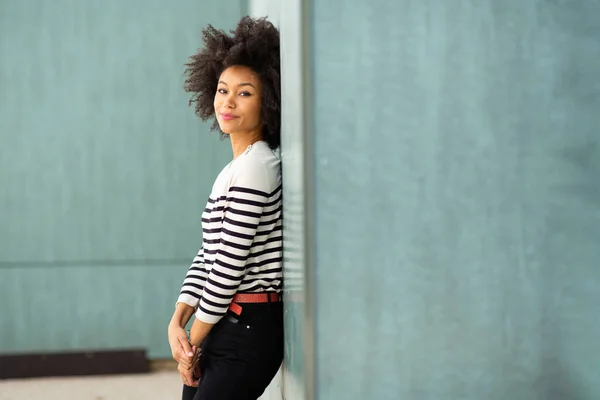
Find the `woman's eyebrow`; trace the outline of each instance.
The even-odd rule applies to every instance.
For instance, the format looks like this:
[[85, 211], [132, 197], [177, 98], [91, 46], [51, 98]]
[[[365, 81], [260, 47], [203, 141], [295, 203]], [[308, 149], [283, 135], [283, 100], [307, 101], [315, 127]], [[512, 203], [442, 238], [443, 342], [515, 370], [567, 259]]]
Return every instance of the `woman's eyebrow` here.
[[[252, 83], [248, 82], [243, 82], [237, 85], [238, 87], [245, 86], [249, 86], [255, 88], [255, 87]], [[225, 85], [227, 86], [227, 83], [223, 81], [220, 81], [217, 83]]]

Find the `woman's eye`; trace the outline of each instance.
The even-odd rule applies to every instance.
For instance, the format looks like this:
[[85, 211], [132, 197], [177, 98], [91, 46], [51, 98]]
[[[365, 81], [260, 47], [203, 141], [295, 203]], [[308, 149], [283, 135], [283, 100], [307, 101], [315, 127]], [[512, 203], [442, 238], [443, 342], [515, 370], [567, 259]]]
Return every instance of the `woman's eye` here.
[[243, 96], [249, 96], [253, 95], [249, 92], [245, 91], [244, 92], [240, 92], [240, 95]]
[[218, 93], [225, 94], [228, 92], [224, 89], [218, 89]]

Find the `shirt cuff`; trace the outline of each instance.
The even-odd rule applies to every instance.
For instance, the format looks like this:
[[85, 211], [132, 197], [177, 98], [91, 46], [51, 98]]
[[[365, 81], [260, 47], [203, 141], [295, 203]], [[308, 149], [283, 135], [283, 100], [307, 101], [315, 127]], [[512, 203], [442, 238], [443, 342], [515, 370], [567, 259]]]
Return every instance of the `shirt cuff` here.
[[176, 305], [179, 303], [184, 303], [195, 309], [197, 309], [199, 304], [199, 299], [192, 295], [185, 293], [181, 294], [180, 294], [177, 300]]
[[199, 308], [198, 308], [195, 314], [195, 318], [205, 323], [214, 325], [220, 321], [224, 315], [215, 315], [204, 312]]

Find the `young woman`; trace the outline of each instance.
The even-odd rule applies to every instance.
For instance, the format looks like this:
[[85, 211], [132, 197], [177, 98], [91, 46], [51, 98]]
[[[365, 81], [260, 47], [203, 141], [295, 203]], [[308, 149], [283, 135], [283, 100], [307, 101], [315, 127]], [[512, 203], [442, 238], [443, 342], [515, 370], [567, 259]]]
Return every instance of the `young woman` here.
[[[256, 399], [261, 395], [280, 367], [283, 357], [282, 259], [282, 212], [280, 160], [274, 151], [280, 145], [280, 86], [279, 35], [277, 29], [265, 19], [244, 17], [230, 35], [209, 25], [203, 32], [204, 48], [192, 56], [187, 66], [186, 91], [193, 93], [190, 104], [195, 104], [195, 112], [203, 121], [215, 117], [213, 129], [217, 128], [230, 139], [234, 158], [217, 177], [202, 216], [203, 245], [186, 275], [168, 331], [170, 345], [184, 384], [183, 398], [199, 400]], [[188, 338], [184, 328], [193, 313], [195, 318]]]

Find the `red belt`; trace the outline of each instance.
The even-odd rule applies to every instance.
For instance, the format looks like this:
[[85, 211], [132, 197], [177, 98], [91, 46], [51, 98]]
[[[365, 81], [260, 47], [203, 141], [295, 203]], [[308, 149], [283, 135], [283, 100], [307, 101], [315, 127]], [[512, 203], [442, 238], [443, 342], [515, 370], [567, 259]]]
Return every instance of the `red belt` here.
[[234, 296], [229, 308], [232, 312], [239, 316], [242, 312], [242, 308], [239, 304], [250, 303], [261, 303], [278, 302], [282, 299], [280, 293], [238, 293], [234, 295]]

